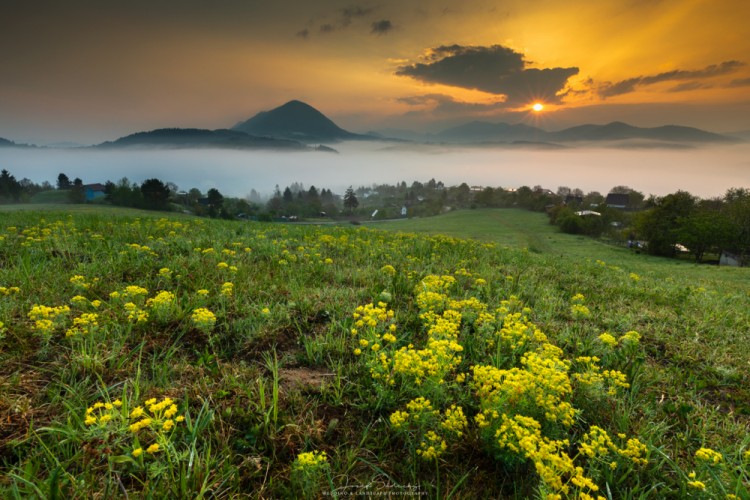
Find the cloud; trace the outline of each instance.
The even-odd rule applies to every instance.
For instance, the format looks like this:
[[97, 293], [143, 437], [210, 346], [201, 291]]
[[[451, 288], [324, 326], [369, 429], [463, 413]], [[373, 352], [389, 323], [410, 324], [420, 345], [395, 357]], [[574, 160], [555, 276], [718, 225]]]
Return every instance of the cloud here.
[[351, 6], [346, 8], [340, 9], [341, 17], [339, 23], [344, 27], [348, 26], [352, 21], [353, 19], [367, 16], [368, 15], [373, 12], [374, 9], [370, 8], [365, 8], [357, 6]]
[[730, 82], [728, 86], [731, 87], [735, 87], [750, 86], [750, 78], [745, 78], [741, 79], [735, 79]]
[[[635, 77], [613, 83], [609, 82], [603, 84], [599, 86], [598, 93], [600, 97], [606, 98], [633, 92], [638, 87], [669, 81], [692, 80], [707, 79], [733, 72], [745, 65], [743, 62], [733, 60], [723, 62], [719, 64], [713, 64], [699, 70], [675, 70], [654, 75], [642, 76]], [[699, 82], [694, 82], [692, 88], [689, 83], [674, 88], [679, 90], [689, 90], [695, 88], [695, 84], [699, 85]]]
[[684, 82], [677, 85], [669, 89], [668, 88], [668, 92], [681, 92], [695, 90], [700, 89], [711, 88], [711, 85], [707, 85], [698, 81], [687, 81], [689, 82]]
[[[375, 8], [352, 5], [351, 6], [339, 9], [332, 16], [331, 13], [320, 16], [319, 19], [327, 21], [319, 25], [318, 33], [325, 35], [338, 31], [346, 30], [355, 20], [368, 17], [376, 10]], [[392, 28], [389, 21], [385, 20], [372, 24], [373, 33], [384, 34]], [[307, 39], [310, 35], [309, 29], [303, 29], [297, 32], [297, 36]]]
[[[504, 102], [484, 103], [475, 103], [458, 101], [448, 95], [436, 93], [402, 97], [395, 100], [411, 106], [422, 108], [422, 111], [429, 111], [430, 114], [437, 115], [462, 115], [469, 116], [502, 110], [508, 106]], [[408, 113], [416, 114], [421, 112], [415, 110]]]
[[389, 32], [394, 28], [390, 20], [383, 19], [379, 21], [373, 22], [371, 26], [371, 33], [381, 35], [385, 34]]
[[568, 79], [579, 72], [578, 67], [540, 69], [527, 67], [528, 63], [521, 53], [499, 45], [485, 46], [471, 46], [451, 45], [437, 47], [429, 50], [424, 62], [410, 64], [398, 67], [396, 71], [397, 75], [410, 77], [423, 82], [447, 85], [470, 89], [474, 89], [506, 97], [506, 105], [518, 105], [537, 99], [552, 103], [560, 102], [561, 97], [560, 93], [566, 86]]

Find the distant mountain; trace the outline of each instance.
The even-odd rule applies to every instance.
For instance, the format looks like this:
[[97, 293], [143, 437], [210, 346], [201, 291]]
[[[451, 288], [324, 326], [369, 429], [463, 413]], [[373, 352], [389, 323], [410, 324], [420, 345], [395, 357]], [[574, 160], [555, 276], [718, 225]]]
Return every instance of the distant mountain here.
[[736, 138], [704, 131], [696, 128], [672, 125], [650, 128], [635, 127], [621, 122], [614, 122], [604, 125], [589, 124], [577, 126], [554, 132], [550, 132], [522, 124], [494, 123], [476, 121], [447, 129], [435, 135], [435, 138], [443, 142], [474, 143], [486, 143], [490, 142], [501, 143], [538, 142], [552, 143], [582, 141], [626, 141], [630, 140], [657, 141], [666, 146], [676, 143], [735, 142]]
[[325, 142], [345, 140], [370, 139], [376, 138], [349, 132], [341, 128], [315, 108], [298, 100], [292, 100], [281, 106], [269, 111], [260, 112], [251, 118], [234, 126], [232, 130], [239, 131], [254, 135], [292, 139], [304, 142]]
[[16, 146], [16, 145], [13, 141], [7, 140], [9, 139], [0, 138], [0, 147], [9, 147]]
[[544, 140], [548, 139], [547, 132], [540, 129], [523, 124], [494, 123], [479, 121], [474, 121], [465, 124], [447, 129], [435, 135], [435, 139], [439, 141], [474, 142], [482, 142], [495, 141], [499, 140], [503, 142], [526, 141], [530, 142]]
[[391, 140], [413, 142], [433, 142], [435, 139], [432, 134], [413, 131], [412, 130], [396, 128], [384, 128], [376, 131], [369, 131], [365, 134], [373, 139], [384, 140]]
[[690, 127], [670, 125], [650, 128], [635, 127], [621, 122], [613, 122], [605, 125], [583, 125], [566, 129], [561, 131], [549, 133], [548, 138], [557, 141], [589, 141], [639, 139], [645, 139], [661, 141], [686, 142], [732, 142], [736, 139]]
[[727, 133], [728, 136], [737, 138], [741, 140], [748, 141], [750, 141], [750, 130], [742, 130], [740, 131], [735, 131]]
[[138, 146], [143, 147], [162, 147], [181, 148], [208, 147], [250, 149], [270, 149], [303, 150], [308, 148], [301, 143], [291, 140], [252, 136], [243, 132], [225, 129], [213, 130], [186, 128], [166, 128], [145, 132], [140, 132], [94, 146], [98, 148], [113, 148]]

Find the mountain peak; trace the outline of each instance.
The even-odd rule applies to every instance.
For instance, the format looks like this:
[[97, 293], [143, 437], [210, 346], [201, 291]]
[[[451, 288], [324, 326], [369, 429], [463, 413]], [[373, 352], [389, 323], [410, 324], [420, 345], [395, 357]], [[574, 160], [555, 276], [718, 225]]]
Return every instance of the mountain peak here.
[[292, 100], [269, 111], [260, 112], [251, 118], [234, 126], [233, 130], [241, 131], [249, 134], [265, 136], [287, 138], [309, 142], [332, 141], [357, 138], [358, 136], [339, 127], [322, 113], [308, 104], [298, 100]]

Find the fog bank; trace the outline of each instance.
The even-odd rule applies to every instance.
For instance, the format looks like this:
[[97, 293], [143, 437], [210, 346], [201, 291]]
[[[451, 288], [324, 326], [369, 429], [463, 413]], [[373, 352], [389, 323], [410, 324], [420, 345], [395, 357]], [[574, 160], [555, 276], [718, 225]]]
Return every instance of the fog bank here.
[[334, 145], [340, 154], [320, 152], [280, 152], [202, 149], [109, 150], [0, 148], [0, 168], [7, 169], [19, 180], [26, 178], [38, 183], [48, 181], [54, 185], [59, 173], [65, 173], [70, 179], [81, 178], [85, 184], [118, 180], [123, 177], [138, 183], [154, 177], [177, 184], [182, 191], [196, 187], [203, 192], [215, 187], [226, 196], [244, 197], [253, 189], [264, 195], [272, 193], [276, 184], [282, 188], [294, 182], [342, 193], [349, 186], [418, 181], [422, 182], [433, 178], [450, 186], [465, 182], [470, 185], [512, 188], [538, 185], [555, 191], [559, 185], [606, 194], [615, 185], [627, 185], [647, 194], [663, 195], [681, 189], [702, 197], [722, 196], [729, 187], [750, 187], [750, 144], [704, 147], [693, 149], [618, 149], [595, 147], [542, 150], [510, 148], [480, 148], [398, 144], [378, 142], [349, 142]]

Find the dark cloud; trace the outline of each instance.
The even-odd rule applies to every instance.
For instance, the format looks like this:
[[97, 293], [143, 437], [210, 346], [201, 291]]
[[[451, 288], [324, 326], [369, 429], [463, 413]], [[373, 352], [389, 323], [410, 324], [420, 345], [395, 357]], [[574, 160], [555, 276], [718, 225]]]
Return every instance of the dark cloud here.
[[735, 79], [730, 82], [728, 86], [731, 87], [735, 87], [750, 86], [750, 78], [746, 78], [742, 79]]
[[711, 88], [711, 85], [707, 85], [698, 81], [687, 81], [689, 82], [684, 82], [673, 87], [667, 90], [670, 92], [681, 92], [694, 90], [699, 89]]
[[578, 67], [537, 69], [526, 67], [527, 63], [522, 54], [509, 48], [498, 45], [488, 46], [470, 46], [452, 45], [438, 47], [431, 50], [424, 63], [415, 63], [397, 68], [396, 74], [410, 77], [428, 83], [436, 83], [483, 91], [506, 96], [506, 105], [515, 105], [525, 103], [533, 99], [539, 99], [548, 102], [560, 102], [560, 93], [565, 87], [568, 79], [579, 72]]
[[[375, 8], [352, 5], [351, 6], [339, 9], [333, 13], [322, 15], [318, 19], [327, 21], [319, 26], [318, 32], [321, 34], [329, 34], [347, 29], [355, 20], [368, 17], [376, 10]], [[297, 35], [303, 38], [307, 38], [311, 35], [308, 29], [304, 29], [297, 32]], [[390, 30], [391, 26], [377, 26], [382, 29], [376, 34], [383, 34]], [[375, 32], [375, 23], [373, 23], [373, 32]], [[376, 24], [386, 22], [391, 23], [388, 21], [381, 21]]]
[[345, 27], [352, 23], [352, 19], [364, 17], [372, 13], [374, 9], [356, 6], [351, 6], [340, 10], [341, 14], [340, 24]]
[[[434, 115], [462, 115], [467, 116], [501, 110], [508, 106], [503, 102], [489, 103], [472, 103], [456, 101], [453, 97], [443, 94], [434, 93], [422, 95], [402, 97], [397, 99], [397, 101], [411, 106], [428, 108], [429, 112]], [[413, 111], [409, 114], [420, 114], [423, 112]]]
[[373, 22], [371, 26], [371, 33], [380, 35], [385, 34], [389, 32], [394, 28], [390, 20], [383, 19], [379, 21]]
[[[692, 80], [696, 80], [709, 78], [733, 72], [745, 65], [743, 62], [733, 60], [723, 62], [719, 64], [713, 64], [699, 70], [675, 70], [654, 75], [642, 76], [635, 77], [613, 83], [607, 82], [599, 87], [598, 92], [601, 97], [605, 98], [632, 92], [638, 87], [669, 81]], [[688, 85], [683, 90], [689, 90]]]

